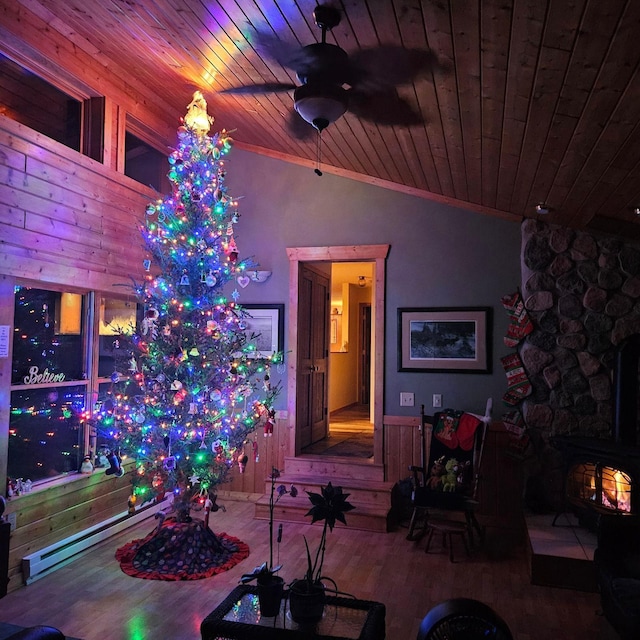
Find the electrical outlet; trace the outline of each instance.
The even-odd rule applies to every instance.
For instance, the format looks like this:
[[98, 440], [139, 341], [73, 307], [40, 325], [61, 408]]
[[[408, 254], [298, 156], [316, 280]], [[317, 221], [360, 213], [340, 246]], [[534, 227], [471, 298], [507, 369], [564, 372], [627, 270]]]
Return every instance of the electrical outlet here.
[[404, 406], [413, 407], [414, 405], [414, 393], [410, 392], [400, 392], [400, 406]]
[[433, 394], [432, 403], [433, 407], [436, 408], [441, 408], [442, 406], [442, 394]]

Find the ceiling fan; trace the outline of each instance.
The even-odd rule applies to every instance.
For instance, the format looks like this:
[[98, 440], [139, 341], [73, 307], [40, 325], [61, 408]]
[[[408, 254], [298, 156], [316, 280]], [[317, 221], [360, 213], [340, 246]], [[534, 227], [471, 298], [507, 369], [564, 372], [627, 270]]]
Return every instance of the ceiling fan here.
[[317, 5], [313, 13], [314, 22], [322, 31], [321, 41], [302, 47], [288, 43], [264, 31], [256, 30], [252, 39], [259, 53], [294, 71], [299, 84], [285, 83], [259, 83], [224, 89], [221, 93], [250, 94], [293, 91], [293, 109], [288, 120], [288, 129], [296, 138], [303, 139], [320, 132], [343, 115], [347, 110], [360, 118], [383, 125], [415, 125], [423, 122], [422, 114], [396, 93], [396, 86], [408, 83], [434, 68], [436, 57], [428, 50], [407, 49], [394, 45], [382, 45], [376, 48], [362, 49], [349, 55], [341, 47], [326, 42], [327, 33], [340, 23], [341, 16], [339, 10], [329, 5]]

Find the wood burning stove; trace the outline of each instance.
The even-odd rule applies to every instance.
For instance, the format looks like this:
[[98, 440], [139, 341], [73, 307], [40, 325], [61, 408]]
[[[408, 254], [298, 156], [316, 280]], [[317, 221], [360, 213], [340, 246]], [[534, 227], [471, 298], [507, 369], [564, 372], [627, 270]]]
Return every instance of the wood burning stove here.
[[573, 501], [586, 502], [596, 509], [606, 512], [611, 511], [618, 513], [631, 513], [632, 480], [627, 474], [619, 470], [599, 462], [595, 463], [588, 462], [575, 464], [569, 471], [566, 490], [568, 500]]
[[557, 437], [552, 440], [555, 447], [562, 451], [566, 469], [565, 486], [565, 502], [576, 514], [581, 524], [592, 529], [596, 527], [599, 514], [605, 513], [616, 514], [638, 513], [640, 509], [640, 448], [623, 446], [613, 441], [593, 438], [567, 437]]
[[[614, 372], [613, 438], [609, 440], [595, 438], [562, 436], [552, 438], [553, 445], [562, 452], [566, 470], [565, 479], [565, 500], [578, 517], [582, 525], [593, 529], [597, 528], [598, 516], [603, 513], [620, 514], [638, 514], [640, 510], [640, 449], [638, 445], [638, 372], [640, 361], [640, 335], [636, 334], [621, 344], [616, 353]], [[552, 524], [556, 524], [557, 516]]]

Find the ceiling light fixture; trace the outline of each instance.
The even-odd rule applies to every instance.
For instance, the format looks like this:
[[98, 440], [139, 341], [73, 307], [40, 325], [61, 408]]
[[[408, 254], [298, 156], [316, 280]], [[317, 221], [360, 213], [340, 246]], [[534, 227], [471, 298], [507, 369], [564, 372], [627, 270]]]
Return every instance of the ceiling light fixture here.
[[321, 159], [321, 134], [323, 130], [342, 116], [346, 112], [348, 105], [347, 91], [341, 86], [330, 85], [323, 83], [309, 83], [298, 87], [294, 92], [294, 108], [303, 119], [318, 130], [316, 146], [316, 161], [317, 165], [314, 171], [319, 177], [323, 174], [320, 169]]
[[300, 116], [320, 132], [341, 117], [346, 111], [348, 106], [347, 93], [344, 88], [337, 86], [304, 84], [296, 89], [294, 93], [294, 107]]
[[545, 215], [549, 213], [551, 209], [550, 208], [549, 206], [544, 203], [541, 202], [536, 205], [535, 210], [537, 214]]
[[637, 206], [632, 209], [632, 210], [634, 214], [640, 216], [640, 206]]

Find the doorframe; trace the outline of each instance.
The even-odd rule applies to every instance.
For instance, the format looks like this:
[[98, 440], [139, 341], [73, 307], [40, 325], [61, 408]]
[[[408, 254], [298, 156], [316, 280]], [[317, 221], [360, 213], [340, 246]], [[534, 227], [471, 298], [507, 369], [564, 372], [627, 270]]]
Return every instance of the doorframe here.
[[288, 344], [287, 363], [287, 389], [288, 401], [287, 405], [289, 434], [288, 451], [297, 456], [300, 452], [296, 437], [297, 351], [298, 334], [297, 325], [298, 310], [299, 266], [301, 262], [373, 262], [375, 266], [374, 272], [372, 301], [374, 328], [372, 335], [373, 374], [371, 380], [373, 391], [371, 398], [373, 405], [374, 439], [374, 463], [383, 464], [383, 443], [384, 355], [386, 259], [390, 248], [389, 244], [379, 245], [363, 245], [308, 247], [294, 247], [286, 249], [289, 262], [289, 300], [287, 340]]

